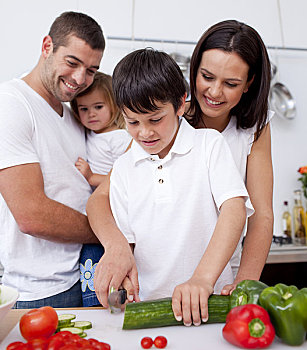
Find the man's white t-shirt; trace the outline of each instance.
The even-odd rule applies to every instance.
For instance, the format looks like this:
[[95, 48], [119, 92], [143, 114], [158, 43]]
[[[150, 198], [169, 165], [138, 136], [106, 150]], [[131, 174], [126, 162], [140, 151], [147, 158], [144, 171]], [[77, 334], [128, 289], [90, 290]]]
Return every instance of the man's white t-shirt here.
[[[119, 158], [114, 164], [111, 176], [110, 193], [111, 208], [117, 224], [129, 242], [135, 244], [134, 254], [136, 261], [140, 286], [140, 296], [142, 300], [171, 296], [175, 286], [188, 280], [192, 275], [207, 247], [213, 233], [219, 214], [219, 209], [225, 200], [240, 196], [245, 198], [246, 203], [247, 215], [253, 214], [253, 210], [245, 186], [234, 162], [229, 148], [226, 142], [219, 132], [209, 129], [194, 129], [183, 118], [174, 144], [166, 157], [161, 159], [156, 155], [151, 155], [144, 151], [137, 143], [133, 142], [131, 149]], [[233, 282], [233, 275], [229, 262], [217, 282], [214, 289], [215, 293], [219, 293], [224, 285]]]
[[90, 130], [87, 134], [87, 140], [86, 144], [87, 148], [87, 160], [91, 168], [92, 172], [105, 175], [111, 170], [116, 159], [125, 152], [131, 140], [131, 137], [128, 132], [124, 129], [115, 130], [98, 134]]
[[[85, 214], [85, 206], [91, 191], [90, 186], [74, 164], [79, 156], [86, 158], [86, 150], [84, 129], [78, 124], [67, 106], [63, 103], [63, 117], [57, 114], [44, 99], [26, 84], [23, 80], [15, 79], [0, 85], [0, 169], [11, 167], [22, 164], [39, 163], [42, 171], [44, 182], [44, 190], [47, 197], [64, 204], [80, 212]], [[78, 281], [80, 275], [78, 263], [81, 245], [56, 243], [22, 233], [2, 196], [0, 196], [0, 260], [4, 268], [4, 274], [2, 282], [19, 290], [21, 301], [29, 301], [48, 297], [67, 290]]]

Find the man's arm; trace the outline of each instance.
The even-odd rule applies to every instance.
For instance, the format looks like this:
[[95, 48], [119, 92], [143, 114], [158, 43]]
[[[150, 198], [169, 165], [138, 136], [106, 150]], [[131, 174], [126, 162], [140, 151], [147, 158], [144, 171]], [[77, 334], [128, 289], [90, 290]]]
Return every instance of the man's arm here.
[[7, 168], [0, 170], [0, 191], [19, 227], [22, 232], [40, 238], [56, 242], [71, 243], [94, 243], [99, 242], [90, 227], [86, 216], [71, 208], [47, 197], [44, 192], [44, 181], [39, 163], [32, 163]]

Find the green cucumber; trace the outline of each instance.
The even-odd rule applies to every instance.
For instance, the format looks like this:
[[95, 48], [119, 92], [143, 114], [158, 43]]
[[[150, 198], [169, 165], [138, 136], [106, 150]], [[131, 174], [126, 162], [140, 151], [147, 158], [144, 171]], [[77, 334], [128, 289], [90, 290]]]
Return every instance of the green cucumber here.
[[[169, 326], [182, 325], [184, 321], [177, 321], [174, 316], [172, 308], [172, 298], [169, 297], [155, 300], [140, 302], [126, 304], [123, 325], [123, 329], [138, 329], [160, 327]], [[230, 310], [230, 297], [227, 295], [211, 295], [208, 300], [208, 306], [209, 318], [206, 323], [225, 323], [227, 314]]]
[[83, 329], [75, 327], [64, 327], [60, 329], [60, 333], [62, 331], [68, 331], [72, 333], [72, 334], [76, 334], [80, 336], [84, 333], [83, 330]]
[[84, 330], [85, 329], [91, 329], [92, 327], [92, 323], [89, 321], [75, 321], [73, 325], [75, 327], [80, 328]]
[[69, 327], [72, 323], [72, 319], [73, 321], [76, 317], [76, 315], [72, 314], [60, 314], [62, 315], [58, 315], [58, 328], [61, 327]]

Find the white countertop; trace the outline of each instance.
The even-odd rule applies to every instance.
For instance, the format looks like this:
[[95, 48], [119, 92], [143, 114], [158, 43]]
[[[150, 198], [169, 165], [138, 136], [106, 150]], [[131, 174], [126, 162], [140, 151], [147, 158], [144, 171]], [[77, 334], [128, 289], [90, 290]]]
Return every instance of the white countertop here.
[[[112, 350], [134, 350], [141, 349], [140, 341], [145, 335], [154, 338], [159, 335], [163, 335], [167, 338], [168, 342], [166, 350], [181, 350], [186, 349], [201, 350], [205, 349], [224, 350], [234, 350], [239, 349], [225, 341], [222, 335], [222, 329], [225, 324], [204, 324], [198, 327], [192, 326], [191, 327], [179, 326], [134, 330], [122, 330], [123, 314], [110, 314], [109, 310], [103, 309], [97, 310], [69, 310], [69, 313], [76, 314], [76, 320], [87, 320], [92, 322], [93, 328], [86, 331], [89, 338], [95, 338], [110, 344]], [[24, 341], [20, 334], [18, 323], [0, 345], [0, 350], [4, 350], [9, 343], [15, 341]], [[285, 349], [289, 349], [293, 348], [282, 343], [276, 337], [270, 348], [278, 350]], [[302, 346], [294, 348], [297, 349], [306, 349], [306, 341]], [[68, 313], [66, 311], [57, 313]]]
[[285, 244], [281, 245], [274, 243], [272, 243], [270, 251], [268, 256], [267, 261], [268, 264], [273, 263], [288, 263], [303, 262], [307, 262], [307, 246], [299, 246], [291, 244]]

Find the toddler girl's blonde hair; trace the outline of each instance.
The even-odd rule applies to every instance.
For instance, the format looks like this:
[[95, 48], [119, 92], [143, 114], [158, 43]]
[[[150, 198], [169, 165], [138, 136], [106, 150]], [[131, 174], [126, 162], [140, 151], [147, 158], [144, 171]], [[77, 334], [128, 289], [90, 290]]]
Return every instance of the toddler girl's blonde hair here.
[[115, 102], [112, 86], [112, 78], [110, 75], [100, 72], [96, 72], [95, 77], [92, 84], [87, 89], [83, 91], [74, 98], [70, 103], [71, 107], [73, 111], [74, 115], [79, 122], [81, 122], [78, 111], [77, 98], [85, 95], [97, 89], [102, 93], [105, 99], [106, 104], [108, 104], [111, 112], [111, 117], [109, 122], [106, 128], [115, 125], [120, 129], [125, 129], [125, 123], [123, 115], [119, 108], [117, 106]]

